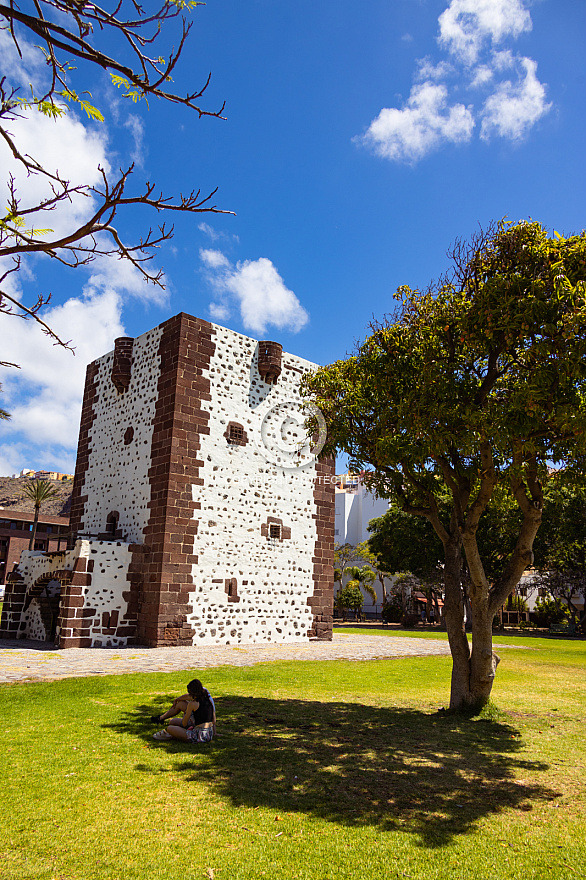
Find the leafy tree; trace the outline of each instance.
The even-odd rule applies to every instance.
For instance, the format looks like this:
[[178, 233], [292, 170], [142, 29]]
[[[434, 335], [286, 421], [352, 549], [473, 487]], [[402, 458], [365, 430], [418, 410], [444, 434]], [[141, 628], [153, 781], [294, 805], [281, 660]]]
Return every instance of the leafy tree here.
[[553, 624], [565, 623], [570, 617], [570, 612], [566, 603], [560, 598], [553, 598], [552, 596], [538, 597], [535, 604], [534, 613], [536, 621], [539, 626], [549, 626]]
[[335, 581], [341, 582], [346, 570], [351, 564], [357, 560], [358, 556], [356, 547], [348, 543], [341, 545], [336, 545], [334, 552], [334, 559], [335, 573], [339, 571], [339, 577], [335, 577]]
[[352, 610], [358, 615], [364, 602], [364, 598], [357, 581], [352, 581], [342, 588], [338, 594], [335, 601], [337, 606], [344, 611], [347, 609]]
[[[539, 579], [538, 584], [546, 590], [551, 600], [563, 606], [567, 612], [567, 616], [571, 615], [574, 622], [586, 633], [586, 570], [565, 570], [561, 571], [554, 570], [545, 572]], [[582, 610], [578, 609], [577, 604], [580, 599], [582, 604]], [[554, 619], [549, 622], [557, 623], [561, 621]], [[535, 610], [537, 612], [537, 602]]]
[[[492, 650], [492, 620], [533, 560], [533, 543], [542, 519], [547, 462], [559, 462], [563, 467], [584, 470], [586, 445], [586, 234], [550, 237], [538, 222], [499, 223], [452, 247], [450, 272], [424, 292], [401, 286], [396, 295], [400, 305], [397, 317], [372, 325], [372, 334], [348, 357], [303, 378], [304, 391], [321, 410], [329, 428], [324, 454], [339, 448], [348, 454], [352, 471], [368, 470], [366, 482], [374, 491], [397, 502], [405, 513], [429, 520], [444, 548], [444, 613], [453, 661], [450, 708], [478, 707], [489, 700], [498, 661]], [[520, 521], [514, 545], [494, 582], [489, 581], [479, 545], [483, 516], [498, 486], [516, 504]], [[470, 580], [468, 593], [472, 612], [472, 650], [465, 634], [461, 555], [465, 554]], [[449, 494], [449, 514], [442, 511], [442, 499]]]
[[354, 566], [349, 569], [351, 579], [347, 584], [360, 587], [372, 598], [373, 603], [376, 603], [377, 595], [375, 590], [372, 585], [376, 577], [375, 572], [367, 565], [363, 566]]
[[[70, 107], [77, 107], [92, 120], [103, 121], [102, 113], [83, 96], [73, 82], [84, 74], [77, 67], [104, 70], [123, 97], [135, 103], [158, 98], [194, 111], [199, 118], [206, 116], [222, 118], [223, 106], [216, 110], [204, 109], [200, 101], [210, 81], [209, 75], [202, 87], [181, 96], [172, 90], [173, 75], [192, 26], [184, 15], [201, 4], [195, 0], [164, 0], [160, 6], [147, 9], [133, 0], [117, 0], [105, 7], [62, 0], [24, 0], [0, 6], [0, 28], [8, 33], [21, 58], [21, 44], [30, 38], [45, 62], [48, 76], [44, 83], [24, 95], [10, 83], [10, 69], [0, 73], [0, 134], [24, 175], [45, 179], [48, 194], [36, 203], [22, 203], [14, 176], [8, 175], [8, 202], [0, 219], [0, 257], [12, 258], [11, 265], [0, 273], [0, 311], [36, 320], [42, 329], [57, 344], [69, 348], [42, 319], [39, 314], [50, 298], [42, 293], [29, 307], [9, 294], [4, 283], [10, 274], [19, 270], [23, 255], [46, 254], [67, 266], [75, 267], [89, 263], [98, 255], [113, 255], [129, 260], [147, 280], [162, 287], [162, 272], [152, 272], [145, 266], [156, 247], [173, 236], [173, 228], [163, 224], [132, 242], [125, 242], [115, 222], [119, 211], [133, 205], [145, 205], [159, 212], [178, 213], [224, 212], [217, 208], [212, 201], [217, 189], [205, 196], [198, 188], [175, 199], [158, 192], [153, 182], [131, 192], [134, 163], [127, 164], [113, 179], [100, 167], [101, 183], [96, 186], [72, 184], [63, 173], [43, 166], [40, 161], [22, 148], [12, 133], [12, 122], [35, 110], [55, 120], [67, 113]], [[55, 235], [50, 227], [51, 211], [79, 196], [87, 196], [88, 216], [79, 226], [75, 221], [66, 232]], [[174, 47], [166, 49], [157, 45], [166, 34], [177, 41]], [[174, 33], [173, 22], [180, 24], [179, 33]], [[114, 56], [108, 50], [115, 45]]]
[[393, 503], [385, 514], [370, 521], [368, 528], [369, 535], [368, 546], [377, 557], [386, 570], [395, 573], [408, 571], [419, 577], [426, 576], [443, 564], [443, 546], [429, 522], [421, 518], [416, 518], [404, 512], [398, 504]]
[[49, 481], [37, 479], [29, 482], [24, 485], [21, 490], [22, 494], [34, 502], [34, 514], [33, 527], [29, 543], [29, 551], [34, 549], [36, 535], [41, 505], [58, 493]]
[[[550, 596], [566, 604], [575, 622], [586, 632], [586, 488], [571, 474], [559, 472], [554, 474], [545, 492], [546, 498], [543, 523], [535, 543], [535, 566], [540, 573], [535, 585], [545, 588]], [[582, 610], [575, 604], [581, 600]]]
[[358, 557], [370, 567], [381, 585], [382, 600], [384, 605], [387, 600], [387, 588], [386, 579], [391, 578], [392, 575], [385, 565], [381, 562], [381, 559], [377, 553], [373, 551], [368, 540], [362, 542], [357, 545], [356, 550]]

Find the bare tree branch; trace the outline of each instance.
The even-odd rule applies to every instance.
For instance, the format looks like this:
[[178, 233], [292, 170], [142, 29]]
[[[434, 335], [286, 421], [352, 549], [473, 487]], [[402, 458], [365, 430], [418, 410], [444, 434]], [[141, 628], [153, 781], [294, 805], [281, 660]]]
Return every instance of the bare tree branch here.
[[[70, 59], [80, 60], [109, 73], [115, 86], [123, 90], [123, 96], [135, 101], [157, 97], [197, 112], [198, 118], [209, 116], [223, 119], [224, 104], [217, 110], [207, 110], [199, 103], [210, 83], [211, 73], [201, 87], [180, 96], [169, 88], [173, 73], [182, 53], [193, 23], [186, 21], [185, 14], [201, 3], [188, 0], [163, 0], [151, 13], [135, 0], [114, 0], [111, 9], [70, 0], [13, 0], [0, 6], [0, 27], [7, 31], [21, 60], [26, 33], [33, 36], [36, 48], [42, 53], [50, 76], [39, 97], [31, 85], [31, 97], [22, 97], [0, 70], [0, 135], [18, 166], [29, 176], [34, 175], [46, 181], [47, 193], [35, 203], [22, 203], [14, 175], [8, 174], [8, 202], [4, 214], [0, 214], [0, 257], [11, 257], [16, 264], [3, 276], [19, 269], [21, 256], [44, 254], [73, 269], [91, 262], [99, 256], [115, 256], [129, 261], [148, 282], [163, 287], [162, 270], [149, 271], [146, 265], [153, 257], [153, 251], [173, 236], [173, 227], [162, 224], [134, 241], [126, 242], [117, 225], [119, 211], [133, 205], [150, 207], [158, 212], [234, 214], [214, 204], [217, 187], [206, 195], [198, 187], [175, 198], [156, 191], [155, 183], [148, 181], [136, 191], [130, 191], [136, 172], [132, 163], [111, 180], [100, 166], [100, 185], [72, 183], [57, 170], [45, 167], [37, 158], [23, 151], [9, 126], [13, 120], [26, 120], [26, 110], [35, 109], [54, 119], [67, 113], [67, 103], [78, 103], [93, 119], [102, 120], [100, 112], [79, 96], [68, 80], [74, 68]], [[38, 315], [51, 298], [41, 295], [33, 306], [27, 306], [1, 290], [0, 312], [36, 321], [54, 343], [73, 351]], [[63, 205], [83, 197], [88, 199], [89, 216], [81, 223], [56, 235], [40, 221]], [[174, 19], [179, 24], [178, 41], [166, 55], [152, 48], [161, 39]], [[101, 38], [111, 46], [113, 38], [124, 47], [113, 58], [99, 47]]]

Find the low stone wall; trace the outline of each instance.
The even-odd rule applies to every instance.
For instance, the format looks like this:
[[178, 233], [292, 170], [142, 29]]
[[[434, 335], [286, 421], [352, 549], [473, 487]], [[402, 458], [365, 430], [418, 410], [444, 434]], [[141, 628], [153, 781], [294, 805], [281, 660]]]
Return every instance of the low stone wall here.
[[54, 637], [56, 647], [118, 647], [133, 643], [136, 637], [137, 612], [130, 609], [130, 586], [128, 578], [133, 546], [122, 542], [91, 540], [78, 540], [73, 549], [54, 553], [23, 552], [18, 568], [9, 575], [0, 631], [0, 638], [47, 640]]

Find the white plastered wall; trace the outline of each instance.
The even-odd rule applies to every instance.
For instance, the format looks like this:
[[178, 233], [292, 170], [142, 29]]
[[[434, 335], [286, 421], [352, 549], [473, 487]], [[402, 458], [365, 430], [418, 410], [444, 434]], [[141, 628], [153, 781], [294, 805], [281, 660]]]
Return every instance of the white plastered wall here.
[[[98, 398], [94, 404], [94, 419], [90, 433], [90, 454], [82, 491], [89, 499], [85, 502], [83, 535], [95, 536], [106, 532], [106, 519], [113, 510], [119, 513], [118, 528], [128, 543], [141, 543], [149, 515], [150, 487], [148, 472], [150, 466], [153, 426], [160, 373], [160, 358], [158, 353], [162, 330], [160, 326], [134, 339], [132, 368], [129, 388], [123, 393], [117, 391], [111, 379], [114, 352], [109, 353], [98, 360], [99, 367], [96, 381]], [[124, 437], [128, 427], [135, 432], [130, 443], [125, 444]]]
[[[89, 622], [92, 647], [117, 647], [127, 644], [127, 637], [116, 637], [104, 631], [110, 628], [103, 626], [103, 613], [118, 612], [119, 622], [127, 612], [127, 603], [122, 594], [130, 588], [126, 577], [131, 558], [128, 545], [121, 542], [78, 540], [74, 549], [48, 554], [31, 550], [22, 553], [18, 571], [23, 577], [27, 590], [43, 575], [59, 570], [73, 570], [78, 558], [84, 558], [88, 561], [93, 560], [90, 584], [81, 588], [85, 609], [94, 609], [94, 618]], [[41, 618], [39, 601], [34, 599], [21, 617], [22, 627], [18, 637], [39, 640], [44, 640], [49, 637]]]
[[[28, 592], [39, 578], [53, 571], [62, 570], [72, 571], [79, 556], [87, 558], [89, 554], [88, 542], [77, 542], [74, 549], [49, 553], [41, 551], [22, 551], [18, 567], [18, 571], [22, 576]], [[21, 627], [18, 638], [23, 638], [44, 641], [49, 637], [41, 617], [40, 605], [37, 599], [33, 599], [26, 611], [20, 616]]]
[[[199, 560], [193, 567], [194, 592], [190, 594], [193, 610], [188, 619], [195, 631], [194, 644], [221, 644], [305, 640], [312, 625], [312, 614], [306, 600], [314, 593], [313, 560], [316, 537], [314, 490], [315, 465], [307, 458], [308, 467], [289, 470], [266, 459], [263, 433], [282, 423], [292, 442], [296, 434], [294, 420], [284, 421], [274, 406], [285, 403], [293, 413], [300, 400], [298, 387], [301, 374], [315, 367], [309, 362], [283, 352], [282, 373], [275, 385], [268, 385], [259, 378], [256, 361], [257, 341], [214, 324], [216, 349], [209, 368], [211, 400], [203, 405], [210, 412], [209, 435], [201, 434], [202, 486], [193, 486], [193, 498], [202, 504], [193, 516], [200, 522], [193, 549]], [[291, 527], [291, 538], [280, 542], [261, 536], [261, 525], [271, 517], [283, 520], [283, 527]], [[242, 425], [249, 439], [245, 446], [231, 445], [224, 435], [231, 420]], [[236, 578], [239, 602], [230, 602], [224, 585], [226, 579]]]

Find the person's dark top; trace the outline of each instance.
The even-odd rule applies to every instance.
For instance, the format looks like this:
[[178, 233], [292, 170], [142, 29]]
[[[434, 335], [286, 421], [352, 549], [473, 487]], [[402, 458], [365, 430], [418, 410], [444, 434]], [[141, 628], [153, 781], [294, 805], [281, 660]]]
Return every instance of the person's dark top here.
[[213, 721], [213, 708], [209, 699], [204, 695], [198, 700], [199, 706], [197, 710], [193, 712], [190, 721], [190, 726], [197, 726], [204, 723]]

